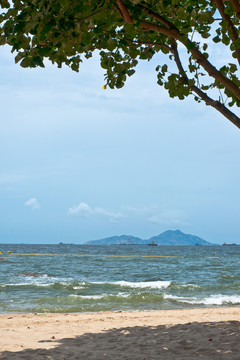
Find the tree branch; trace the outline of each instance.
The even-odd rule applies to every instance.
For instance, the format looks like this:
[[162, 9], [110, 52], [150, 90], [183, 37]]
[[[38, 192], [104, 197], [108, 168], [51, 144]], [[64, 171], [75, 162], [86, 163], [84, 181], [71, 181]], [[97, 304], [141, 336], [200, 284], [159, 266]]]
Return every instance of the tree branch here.
[[[229, 15], [225, 13], [225, 7], [222, 1], [220, 0], [213, 0], [216, 5], [223, 20], [226, 20], [228, 23], [228, 32], [230, 39], [231, 37], [232, 42], [238, 39], [238, 32], [231, 19]], [[235, 52], [239, 64], [240, 66], [240, 48], [238, 47]]]
[[[214, 100], [211, 98], [199, 88], [195, 85], [189, 86], [189, 88], [194, 92], [204, 101], [206, 105], [211, 106], [213, 107], [223, 115], [229, 120], [236, 126], [240, 129], [240, 118], [238, 117], [227, 108], [223, 104], [218, 101]], [[183, 79], [185, 84], [189, 84], [189, 80], [187, 75], [183, 68], [179, 55], [177, 47], [177, 43], [173, 41], [172, 44], [172, 50], [174, 57], [174, 59], [178, 68], [179, 72]]]
[[200, 89], [196, 86], [194, 84], [191, 88], [191, 90], [195, 92], [205, 103], [207, 105], [209, 105], [213, 107], [223, 115], [229, 120], [236, 126], [240, 129], [240, 118], [238, 117], [227, 108], [223, 104], [218, 101], [214, 100], [211, 98], [205, 93]]
[[189, 49], [189, 44], [191, 48], [191, 42], [188, 38], [187, 40], [180, 40], [189, 50], [198, 63], [206, 70], [209, 75], [222, 84], [237, 98], [240, 100], [240, 90], [238, 86], [229, 79], [226, 77], [211, 64], [199, 50], [196, 46], [195, 48]]
[[[178, 41], [182, 42], [198, 63], [205, 69], [207, 73], [217, 81], [226, 87], [234, 96], [240, 100], [240, 90], [238, 86], [225, 76], [219, 71], [210, 63], [196, 46], [192, 47], [192, 43], [189, 39], [182, 36], [177, 28], [173, 24], [169, 23], [170, 28], [163, 27], [156, 24], [150, 23], [146, 21], [141, 21], [139, 25], [143, 30], [150, 31], [154, 31], [164, 35], [171, 39], [180, 40]], [[130, 17], [130, 14], [121, 0], [116, 0], [116, 3], [120, 3], [124, 10]], [[125, 19], [124, 14], [121, 14], [124, 20], [129, 23], [129, 19]], [[130, 24], [134, 22], [131, 16], [131, 20]]]
[[171, 29], [167, 29], [163, 27], [143, 21], [140, 25], [143, 29], [148, 31], [151, 30], [158, 32], [167, 36], [171, 39], [178, 40], [183, 43], [199, 64], [206, 70], [208, 74], [216, 80], [223, 84], [228, 90], [240, 100], [240, 90], [238, 86], [225, 76], [219, 71], [210, 63], [196, 46], [192, 47], [192, 42], [188, 38], [186, 39], [183, 38], [177, 29], [173, 28]]
[[234, 9], [236, 13], [236, 15], [240, 20], [240, 4], [238, 0], [230, 0], [230, 2], [231, 2]]
[[167, 29], [157, 25], [145, 22], [143, 22], [139, 25], [145, 30], [153, 30], [161, 33], [173, 39], [178, 40], [183, 43], [192, 54], [196, 60], [207, 72], [213, 78], [221, 83], [227, 88], [240, 100], [240, 91], [239, 87], [226, 77], [211, 64], [204, 56], [197, 47], [192, 48], [192, 42], [188, 39], [186, 40], [182, 38], [180, 33], [178, 29], [172, 24], [167, 20], [163, 19], [162, 17], [155, 13], [150, 10], [143, 7], [144, 11], [148, 11], [148, 13], [156, 19], [163, 23], [166, 23], [168, 27]]
[[129, 11], [123, 3], [122, 0], [115, 0], [115, 2], [117, 6], [117, 7], [120, 11], [120, 13], [123, 18], [127, 23], [132, 24], [134, 22], [131, 15]]

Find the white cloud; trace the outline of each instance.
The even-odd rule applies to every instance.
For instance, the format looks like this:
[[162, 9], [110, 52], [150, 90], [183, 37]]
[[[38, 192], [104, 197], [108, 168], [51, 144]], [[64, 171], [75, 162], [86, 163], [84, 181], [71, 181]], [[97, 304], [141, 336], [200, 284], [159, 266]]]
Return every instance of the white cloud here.
[[40, 205], [36, 198], [30, 198], [30, 199], [26, 201], [24, 205], [27, 206], [31, 207], [32, 209], [36, 209], [40, 208]]
[[97, 215], [102, 216], [109, 218], [110, 221], [116, 222], [120, 219], [126, 217], [125, 215], [120, 212], [111, 212], [103, 208], [97, 207], [92, 208], [87, 204], [83, 202], [82, 202], [78, 205], [68, 209], [68, 214], [70, 215], [83, 217], [84, 218]]
[[68, 213], [70, 215], [77, 215], [83, 217], [87, 217], [92, 214], [92, 210], [89, 205], [83, 202], [80, 203], [80, 204], [71, 208], [69, 208]]

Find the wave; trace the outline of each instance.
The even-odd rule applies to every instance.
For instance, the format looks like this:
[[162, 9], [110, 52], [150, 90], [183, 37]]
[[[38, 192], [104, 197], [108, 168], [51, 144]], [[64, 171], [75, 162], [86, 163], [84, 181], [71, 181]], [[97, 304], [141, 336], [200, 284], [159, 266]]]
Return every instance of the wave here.
[[182, 297], [165, 294], [163, 295], [164, 299], [172, 301], [181, 303], [185, 303], [195, 305], [206, 305], [210, 306], [219, 305], [217, 306], [224, 305], [236, 305], [240, 304], [240, 295], [224, 295], [220, 294], [216, 295], [211, 295], [208, 297], [203, 298], [199, 298], [191, 297], [193, 298], [187, 297]]
[[186, 283], [179, 283], [174, 281], [172, 282], [171, 283], [171, 289], [177, 290], [181, 290], [182, 289], [186, 290], [191, 289], [189, 290], [194, 290], [202, 288], [202, 286], [196, 284]]
[[101, 300], [99, 299], [110, 300], [127, 298], [131, 297], [131, 294], [119, 293], [114, 294], [110, 294], [104, 293], [105, 294], [95, 295], [81, 295], [73, 294], [69, 295], [69, 297], [78, 298], [84, 301], [85, 300]]
[[171, 281], [145, 281], [137, 282], [121, 281], [118, 281], [114, 282], [94, 282], [91, 284], [100, 284], [105, 285], [103, 284], [110, 285], [115, 285], [123, 287], [134, 288], [145, 288], [160, 289], [167, 288], [171, 285]]
[[83, 299], [94, 300], [102, 299], [109, 295], [104, 294], [100, 295], [82, 295], [72, 294], [68, 296], [70, 297], [79, 298]]

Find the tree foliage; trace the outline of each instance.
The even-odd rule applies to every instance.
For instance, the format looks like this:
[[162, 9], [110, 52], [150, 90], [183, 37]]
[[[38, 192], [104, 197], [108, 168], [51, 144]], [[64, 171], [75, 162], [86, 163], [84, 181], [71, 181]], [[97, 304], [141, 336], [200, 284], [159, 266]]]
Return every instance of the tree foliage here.
[[[0, 29], [0, 45], [8, 44], [16, 54], [15, 63], [20, 62], [21, 67], [44, 67], [44, 60], [48, 59], [60, 67], [64, 64], [70, 66], [72, 70], [78, 71], [83, 58], [90, 58], [95, 49], [99, 51], [101, 65], [106, 71], [105, 77], [106, 85], [111, 88], [122, 88], [128, 76], [133, 75], [139, 59], [150, 60], [159, 53], [166, 54], [166, 63], [156, 67], [158, 84], [166, 89], [171, 97], [177, 97], [181, 100], [192, 94], [197, 102], [203, 101], [213, 107], [240, 128], [240, 118], [229, 109], [233, 106], [236, 110], [240, 105], [240, 80], [239, 76], [240, 54], [240, 4], [238, 0], [120, 0], [1, 0]], [[219, 68], [210, 61], [210, 54], [221, 52], [221, 57], [225, 58], [224, 65]]]

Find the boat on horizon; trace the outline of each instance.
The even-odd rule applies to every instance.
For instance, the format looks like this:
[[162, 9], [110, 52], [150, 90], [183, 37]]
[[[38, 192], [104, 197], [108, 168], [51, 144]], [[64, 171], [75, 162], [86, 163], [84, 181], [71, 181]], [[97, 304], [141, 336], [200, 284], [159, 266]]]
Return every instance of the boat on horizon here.
[[228, 244], [225, 242], [221, 245], [224, 246], [236, 246], [237, 244], [236, 243], [232, 243]]
[[158, 244], [154, 241], [151, 242], [146, 245], [151, 246], [158, 246]]

